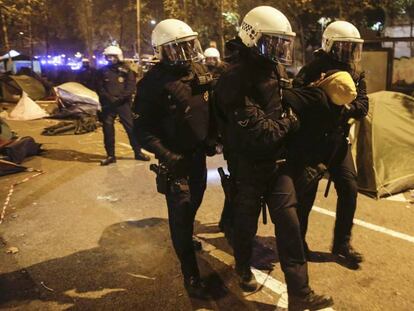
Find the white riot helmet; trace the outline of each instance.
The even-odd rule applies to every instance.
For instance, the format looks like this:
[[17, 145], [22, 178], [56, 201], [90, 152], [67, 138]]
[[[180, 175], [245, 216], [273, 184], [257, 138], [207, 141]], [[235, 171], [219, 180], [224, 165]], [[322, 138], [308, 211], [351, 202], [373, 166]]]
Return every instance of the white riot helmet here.
[[165, 62], [172, 64], [180, 64], [192, 61], [200, 61], [200, 57], [203, 53], [199, 42], [197, 38], [198, 33], [193, 31], [189, 25], [177, 19], [166, 19], [157, 24], [153, 30], [151, 38], [156, 57]]
[[220, 53], [217, 49], [213, 47], [209, 47], [204, 51], [204, 55], [205, 59], [204, 60], [205, 64], [215, 66], [219, 63], [220, 63]]
[[123, 53], [121, 49], [117, 46], [108, 46], [104, 51], [103, 53], [106, 57], [115, 56], [117, 57], [119, 61], [123, 61]]
[[361, 61], [362, 51], [362, 47], [364, 40], [362, 39], [358, 30], [354, 25], [348, 22], [344, 21], [335, 21], [327, 26], [327, 27], [323, 33], [322, 40], [322, 49], [327, 53], [333, 58], [341, 62], [346, 63], [353, 63]]
[[292, 64], [293, 58], [293, 51], [294, 39], [296, 35], [292, 30], [290, 23], [284, 14], [275, 8], [268, 6], [259, 6], [248, 12], [244, 18], [238, 34], [245, 46], [255, 49], [258, 54], [274, 62], [288, 65]]
[[208, 57], [216, 58], [220, 59], [220, 55], [219, 51], [215, 48], [213, 47], [209, 47], [211, 48], [207, 48], [204, 52], [204, 56], [207, 58]]

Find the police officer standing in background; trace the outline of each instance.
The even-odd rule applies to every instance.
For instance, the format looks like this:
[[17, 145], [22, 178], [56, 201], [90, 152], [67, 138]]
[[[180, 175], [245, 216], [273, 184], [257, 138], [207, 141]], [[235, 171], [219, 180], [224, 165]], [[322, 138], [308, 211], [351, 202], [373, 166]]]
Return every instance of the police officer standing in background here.
[[102, 106], [101, 119], [103, 125], [104, 143], [107, 156], [105, 160], [101, 161], [101, 165], [108, 165], [116, 162], [115, 149], [115, 130], [114, 125], [115, 119], [118, 115], [121, 122], [128, 136], [132, 149], [133, 148], [136, 160], [149, 161], [150, 157], [141, 152], [141, 148], [137, 141], [136, 137], [133, 131], [133, 123], [131, 107], [132, 96], [135, 90], [135, 77], [133, 73], [123, 62], [123, 54], [121, 49], [116, 46], [109, 46], [104, 50], [104, 54], [109, 64], [99, 70], [96, 82], [97, 85], [96, 90], [98, 94], [100, 102]]
[[226, 64], [221, 60], [220, 53], [217, 49], [213, 47], [208, 47], [204, 52], [204, 63], [211, 74], [212, 74], [214, 79], [218, 79], [223, 71], [226, 69]]
[[206, 294], [205, 284], [201, 280], [196, 258], [193, 240], [193, 226], [196, 214], [202, 200], [206, 186], [207, 171], [206, 166], [206, 152], [207, 148], [205, 143], [208, 139], [210, 120], [209, 102], [211, 77], [204, 65], [200, 64], [202, 52], [196, 33], [184, 22], [174, 19], [166, 19], [155, 26], [152, 35], [152, 43], [156, 55], [160, 62], [149, 70], [137, 86], [137, 94], [134, 107], [135, 116], [134, 125], [140, 143], [148, 150], [154, 153], [159, 162], [158, 166], [152, 168], [157, 174], [157, 190], [166, 196], [168, 211], [169, 225], [173, 246], [181, 264], [181, 268], [184, 279], [184, 285], [190, 296], [205, 298]]
[[[326, 28], [322, 37], [322, 48], [315, 52], [315, 59], [301, 69], [294, 81], [294, 87], [305, 86], [320, 79], [322, 73], [326, 73], [333, 70], [347, 71], [353, 78], [357, 87], [357, 98], [343, 110], [341, 121], [337, 130], [341, 130], [340, 139], [335, 142], [337, 151], [345, 147], [347, 151], [342, 159], [332, 159], [329, 169], [330, 177], [334, 183], [338, 196], [332, 253], [343, 257], [352, 264], [357, 264], [363, 261], [363, 256], [350, 245], [352, 225], [357, 203], [357, 177], [350, 146], [348, 140], [350, 119], [360, 119], [368, 115], [369, 103], [367, 95], [365, 77], [363, 73], [358, 73], [355, 67], [361, 58], [363, 41], [357, 28], [349, 22], [343, 21], [335, 21]], [[298, 212], [304, 242], [308, 224], [308, 218], [316, 196], [317, 184], [299, 201]], [[305, 249], [308, 254], [309, 250], [305, 241]]]
[[285, 138], [299, 128], [298, 119], [291, 111], [284, 112], [281, 102], [279, 65], [291, 63], [295, 35], [285, 15], [272, 7], [261, 6], [249, 11], [243, 20], [238, 36], [235, 40], [234, 45], [238, 44], [239, 58], [228, 70], [223, 73], [216, 86], [217, 108], [222, 113], [225, 130], [224, 149], [232, 155], [236, 170], [235, 178], [236, 190], [234, 213], [233, 246], [239, 283], [244, 291], [254, 291], [257, 287], [257, 283], [250, 269], [253, 240], [256, 234], [258, 219], [263, 201], [267, 204], [272, 222], [275, 223], [278, 252], [282, 269], [284, 273], [289, 297], [289, 310], [298, 310], [323, 308], [333, 304], [333, 298], [315, 294], [309, 286], [307, 267], [296, 210], [296, 198], [294, 186], [287, 167], [283, 165]]
[[95, 68], [90, 66], [90, 62], [88, 58], [83, 58], [82, 61], [82, 66], [78, 72], [77, 75], [76, 80], [83, 85], [92, 90], [95, 90], [96, 87], [95, 82], [96, 74], [96, 70]]

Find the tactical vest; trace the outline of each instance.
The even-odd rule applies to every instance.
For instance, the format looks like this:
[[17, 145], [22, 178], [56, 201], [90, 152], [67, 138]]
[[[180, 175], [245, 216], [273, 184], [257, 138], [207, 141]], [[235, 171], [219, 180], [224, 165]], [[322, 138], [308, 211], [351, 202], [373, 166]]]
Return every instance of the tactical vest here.
[[179, 151], [184, 152], [191, 152], [203, 143], [204, 143], [208, 135], [209, 127], [209, 107], [211, 75], [205, 70], [204, 66], [197, 64], [193, 64], [190, 74], [178, 80], [167, 82], [163, 88], [166, 94], [168, 114], [163, 121], [163, 127], [168, 141], [175, 141], [175, 144]]
[[248, 114], [265, 113], [259, 118], [269, 119], [276, 121], [280, 119], [283, 111], [281, 103], [280, 89], [277, 75], [272, 73], [266, 74], [256, 71], [246, 64], [241, 62], [230, 67], [226, 74], [221, 77], [217, 85], [216, 92], [216, 109], [223, 141], [225, 157], [228, 157], [233, 155], [256, 159], [270, 160], [279, 158], [283, 151], [282, 144], [277, 142], [271, 144], [272, 146], [260, 139], [256, 140], [251, 137], [266, 135], [266, 132], [258, 128], [249, 128], [249, 124], [244, 124], [249, 118]]

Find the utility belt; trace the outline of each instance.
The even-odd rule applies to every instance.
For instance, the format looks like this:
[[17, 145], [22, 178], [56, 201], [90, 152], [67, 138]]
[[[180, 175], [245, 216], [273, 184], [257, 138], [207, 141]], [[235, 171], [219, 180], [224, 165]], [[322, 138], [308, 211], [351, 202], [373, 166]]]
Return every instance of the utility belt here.
[[286, 159], [282, 158], [258, 159], [252, 159], [245, 157], [237, 157], [236, 159], [237, 169], [241, 176], [245, 175], [249, 179], [253, 178], [257, 176], [258, 177], [272, 176], [286, 163]]

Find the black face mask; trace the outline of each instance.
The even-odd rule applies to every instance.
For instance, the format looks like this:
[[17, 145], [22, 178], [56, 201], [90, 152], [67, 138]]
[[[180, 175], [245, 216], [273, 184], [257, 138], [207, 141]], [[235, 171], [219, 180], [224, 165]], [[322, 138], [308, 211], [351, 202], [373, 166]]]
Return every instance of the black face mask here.
[[275, 70], [277, 70], [277, 65], [269, 59], [258, 54], [255, 49], [250, 49], [248, 55], [248, 60], [251, 64], [254, 69], [255, 67], [255, 71], [261, 72], [265, 74], [270, 73]]

